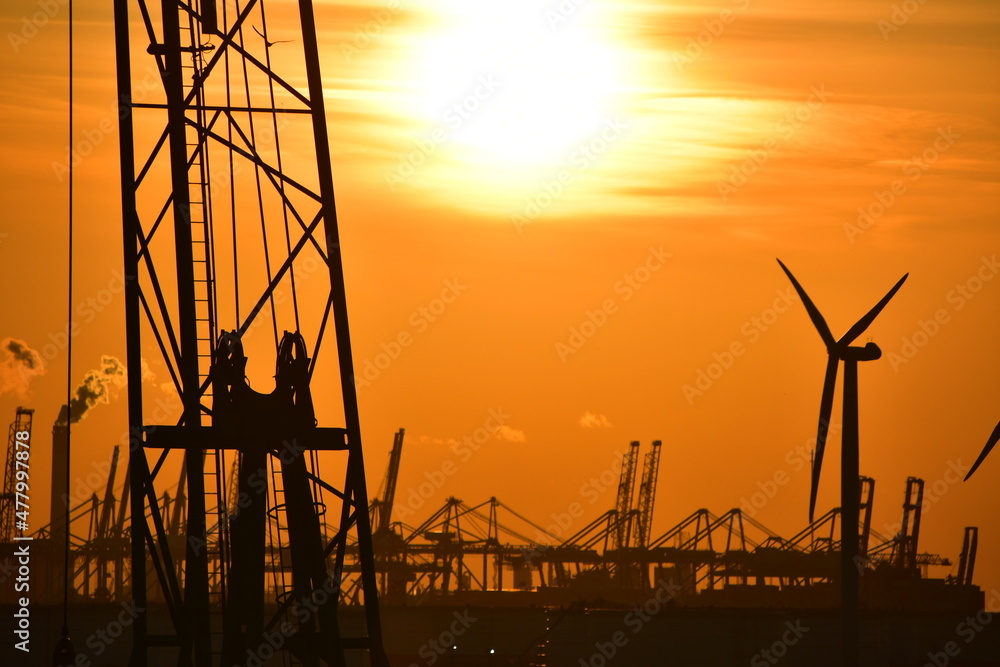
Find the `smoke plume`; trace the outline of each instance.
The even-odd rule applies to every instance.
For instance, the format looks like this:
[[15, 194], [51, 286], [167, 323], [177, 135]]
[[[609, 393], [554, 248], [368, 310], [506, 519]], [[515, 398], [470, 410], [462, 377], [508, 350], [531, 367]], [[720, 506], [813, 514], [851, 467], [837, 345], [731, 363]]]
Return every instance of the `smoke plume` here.
[[24, 341], [8, 337], [4, 339], [0, 345], [3, 357], [0, 361], [0, 394], [11, 392], [26, 394], [29, 388], [32, 378], [42, 375], [46, 372], [44, 361], [39, 353], [29, 347]]
[[63, 405], [56, 421], [56, 425], [65, 425], [69, 422], [77, 423], [95, 406], [100, 402], [108, 403], [118, 390], [126, 384], [126, 368], [116, 357], [104, 355], [101, 359], [101, 364], [99, 368], [87, 372], [82, 382], [76, 389], [70, 400], [70, 406]]

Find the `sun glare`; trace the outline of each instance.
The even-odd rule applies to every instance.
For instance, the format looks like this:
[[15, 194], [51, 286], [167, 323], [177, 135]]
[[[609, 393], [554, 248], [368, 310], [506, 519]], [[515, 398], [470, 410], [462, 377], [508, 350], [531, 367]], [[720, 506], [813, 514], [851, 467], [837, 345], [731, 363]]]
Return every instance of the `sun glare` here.
[[454, 161], [477, 163], [486, 161], [513, 166], [537, 166], [557, 161], [601, 125], [612, 111], [615, 92], [613, 82], [621, 78], [614, 49], [585, 23], [586, 6], [579, 6], [569, 15], [548, 10], [529, 0], [514, 0], [503, 3], [445, 3], [438, 29], [425, 40], [421, 56], [414, 65], [414, 101], [418, 113], [447, 134], [449, 153]]

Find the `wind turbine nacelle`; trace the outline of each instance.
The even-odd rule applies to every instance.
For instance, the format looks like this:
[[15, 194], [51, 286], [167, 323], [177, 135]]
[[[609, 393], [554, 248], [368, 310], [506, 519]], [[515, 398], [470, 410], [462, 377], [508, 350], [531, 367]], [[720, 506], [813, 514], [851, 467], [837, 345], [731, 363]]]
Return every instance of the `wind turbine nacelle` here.
[[862, 361], [878, 360], [881, 356], [881, 349], [873, 342], [868, 342], [865, 346], [861, 347], [853, 346], [846, 348], [841, 356], [843, 360]]

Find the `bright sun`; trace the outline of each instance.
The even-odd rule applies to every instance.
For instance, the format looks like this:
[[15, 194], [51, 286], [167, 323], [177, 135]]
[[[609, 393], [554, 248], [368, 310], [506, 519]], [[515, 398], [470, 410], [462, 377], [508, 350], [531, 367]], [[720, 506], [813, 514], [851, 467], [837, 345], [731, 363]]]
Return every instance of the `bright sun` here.
[[514, 166], [538, 166], [558, 161], [602, 126], [612, 112], [613, 82], [617, 80], [615, 50], [602, 42], [583, 22], [586, 5], [563, 4], [576, 8], [567, 16], [531, 0], [507, 0], [503, 2], [475, 2], [447, 0], [442, 10], [442, 24], [424, 40], [421, 59], [414, 64], [414, 111], [447, 133], [449, 153], [458, 162]]

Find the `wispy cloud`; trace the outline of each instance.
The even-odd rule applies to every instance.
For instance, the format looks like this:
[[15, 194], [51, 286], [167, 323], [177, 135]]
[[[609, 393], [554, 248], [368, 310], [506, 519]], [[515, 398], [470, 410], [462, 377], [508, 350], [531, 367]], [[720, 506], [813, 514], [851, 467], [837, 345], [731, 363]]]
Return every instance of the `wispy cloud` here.
[[598, 414], [587, 410], [580, 418], [578, 422], [581, 428], [587, 429], [604, 428], [611, 428], [612, 424], [604, 414]]
[[494, 434], [497, 439], [512, 442], [526, 442], [526, 436], [523, 430], [513, 428], [506, 425], [501, 425]]

